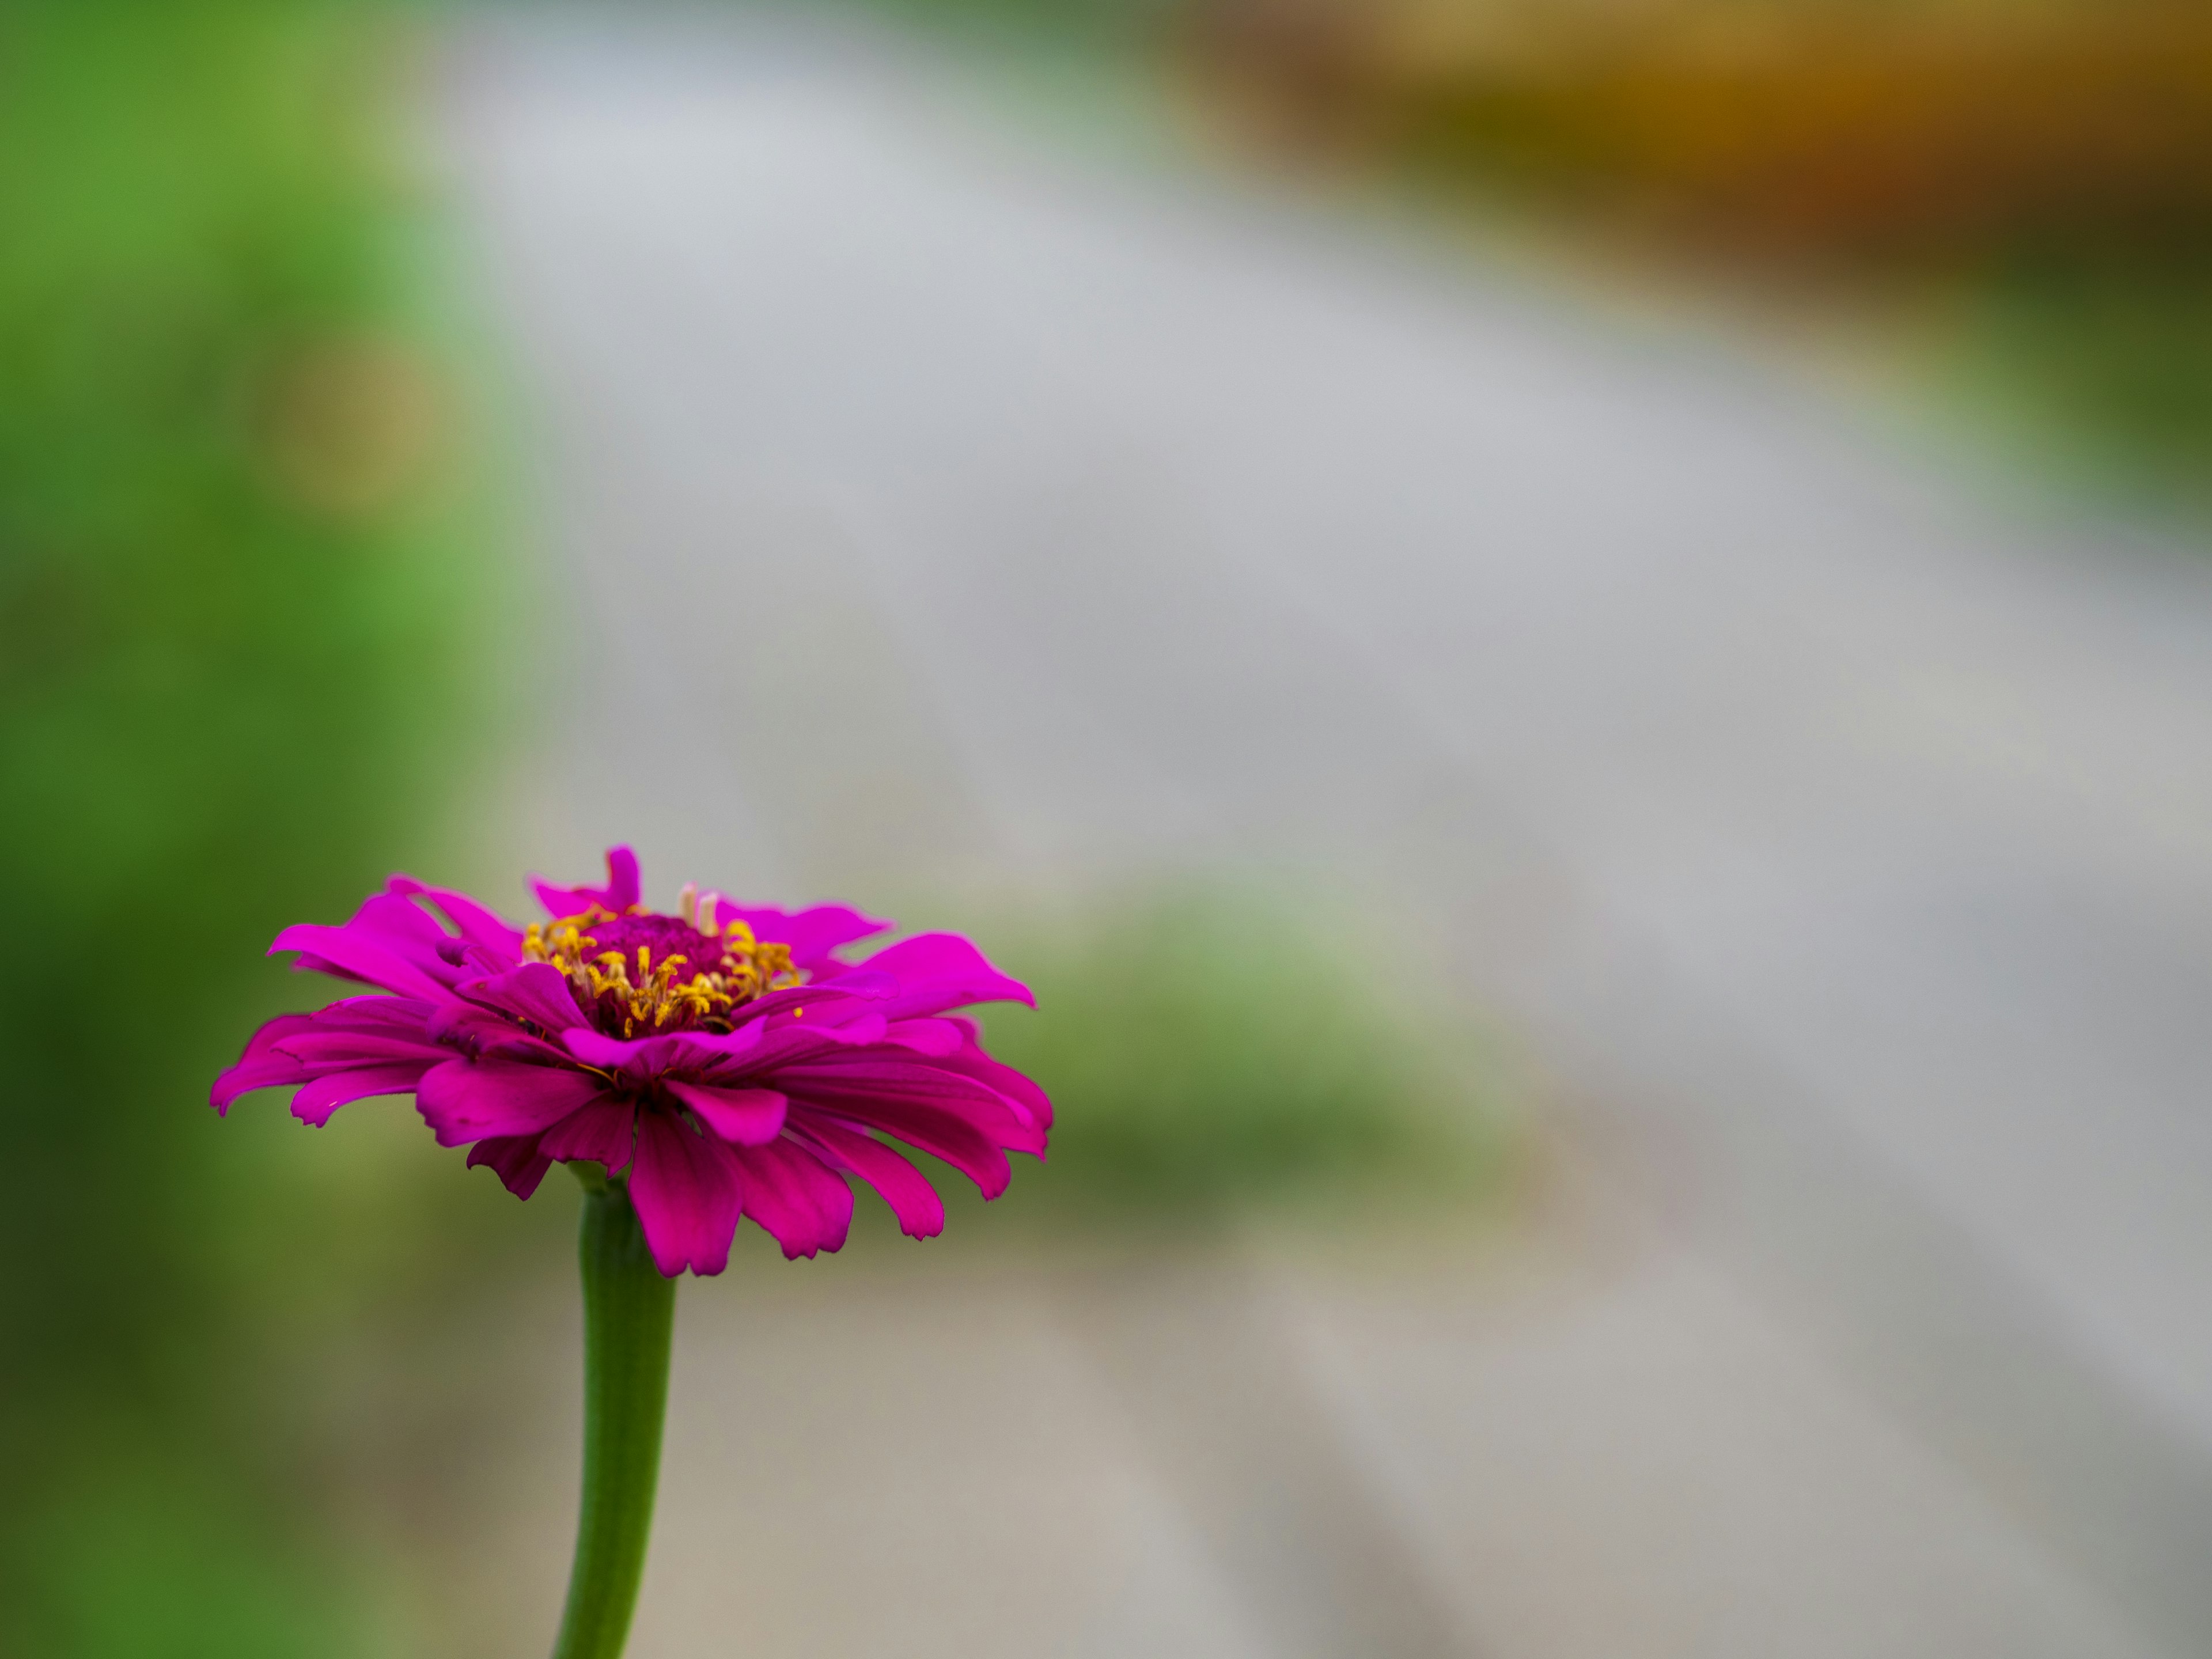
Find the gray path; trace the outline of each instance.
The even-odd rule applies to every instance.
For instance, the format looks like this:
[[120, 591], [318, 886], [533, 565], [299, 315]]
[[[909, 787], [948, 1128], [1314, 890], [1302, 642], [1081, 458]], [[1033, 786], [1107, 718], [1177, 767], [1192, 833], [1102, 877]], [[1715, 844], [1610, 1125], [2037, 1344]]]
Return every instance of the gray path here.
[[[1808, 1462], [1788, 1479], [1864, 1475], [1796, 1544], [1814, 1553], [1881, 1524], [2014, 1566], [1936, 1577], [1928, 1607], [1966, 1600], [1995, 1623], [1964, 1631], [1911, 1612], [1910, 1560], [1839, 1581], [1838, 1608], [1883, 1595], [1906, 1609], [1882, 1651], [2116, 1651], [2109, 1609], [2177, 1647], [2212, 1646], [2212, 562], [1988, 498], [1744, 363], [1193, 188], [1086, 174], [898, 61], [759, 31], [628, 33], [577, 27], [487, 36], [465, 55], [453, 106], [453, 153], [546, 423], [548, 522], [580, 634], [547, 711], [562, 736], [524, 831], [549, 864], [630, 835], [664, 878], [707, 870], [791, 892], [928, 879], [1052, 880], [1254, 859], [1358, 880], [1452, 939], [1470, 984], [1522, 1022], [1566, 1083], [1676, 1175], [1690, 1237], [1613, 1279], [1582, 1330], [1489, 1354], [1487, 1410], [1532, 1409], [1607, 1371], [1605, 1342], [1667, 1341], [1665, 1308], [1711, 1336], [1676, 1404], [1694, 1418], [1730, 1388]], [[1437, 1471], [1547, 1504], [1534, 1418], [1529, 1447], [1380, 1430], [1370, 1449], [1453, 1579], [1492, 1527]], [[1505, 1612], [1467, 1616], [1498, 1652], [1830, 1651], [1685, 1565], [1739, 1625], [1625, 1648], [1544, 1599], [1522, 1563]], [[1346, 1423], [1454, 1424], [1438, 1378], [1477, 1375], [1472, 1353], [1364, 1376], [1349, 1338], [1319, 1340], [1314, 1371], [1347, 1388]], [[1602, 1534], [1587, 1572], [1667, 1577], [1661, 1514], [1646, 1530], [1559, 1518], [1557, 1548]], [[1788, 1490], [1759, 1499], [1758, 1455], [1739, 1445], [1743, 1550], [1787, 1553]], [[1686, 1458], [1733, 1445], [1717, 1421], [1681, 1425]], [[1621, 1619], [1650, 1633], [1632, 1585]]]

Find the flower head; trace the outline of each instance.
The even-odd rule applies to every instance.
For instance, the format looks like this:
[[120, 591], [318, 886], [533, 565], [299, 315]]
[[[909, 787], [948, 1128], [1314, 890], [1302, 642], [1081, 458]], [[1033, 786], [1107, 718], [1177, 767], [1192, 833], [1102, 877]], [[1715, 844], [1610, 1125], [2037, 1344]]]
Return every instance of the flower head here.
[[942, 1200], [916, 1168], [878, 1136], [888, 1136], [949, 1163], [994, 1198], [1008, 1184], [1010, 1151], [1043, 1156], [1052, 1109], [1042, 1089], [982, 1051], [975, 1023], [951, 1011], [975, 1003], [1034, 999], [960, 935], [915, 935], [849, 963], [837, 951], [891, 926], [837, 905], [785, 913], [686, 888], [677, 915], [643, 909], [635, 856], [614, 848], [604, 887], [534, 886], [551, 920], [519, 929], [464, 895], [396, 876], [343, 925], [288, 927], [270, 951], [300, 952], [295, 966], [378, 988], [310, 1014], [283, 1015], [263, 1024], [211, 1091], [218, 1112], [246, 1091], [295, 1085], [294, 1115], [318, 1127], [351, 1100], [410, 1092], [442, 1146], [471, 1145], [469, 1164], [489, 1164], [517, 1197], [530, 1197], [552, 1163], [588, 1159], [623, 1180], [662, 1273], [721, 1272], [740, 1216], [752, 1218], [793, 1257], [842, 1245], [853, 1208], [849, 1175], [876, 1189], [911, 1237], [942, 1231]]

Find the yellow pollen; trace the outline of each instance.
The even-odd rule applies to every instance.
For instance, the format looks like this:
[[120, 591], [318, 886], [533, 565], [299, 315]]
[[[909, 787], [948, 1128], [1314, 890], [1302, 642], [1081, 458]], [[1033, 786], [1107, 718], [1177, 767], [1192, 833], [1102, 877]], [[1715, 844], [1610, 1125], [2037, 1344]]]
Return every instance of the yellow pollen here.
[[[680, 984], [676, 980], [690, 959], [673, 952], [655, 964], [647, 945], [636, 947], [635, 971], [622, 951], [597, 951], [599, 940], [589, 930], [617, 919], [597, 906], [574, 915], [527, 927], [524, 945], [526, 957], [560, 969], [585, 1000], [621, 1017], [625, 1036], [641, 1027], [657, 1029], [681, 1017], [726, 1029], [727, 1012], [770, 992], [799, 985], [805, 976], [793, 967], [787, 945], [759, 942], [743, 922], [734, 922], [710, 935], [724, 946], [718, 962]], [[687, 923], [698, 932], [699, 907], [696, 890], [686, 889]]]

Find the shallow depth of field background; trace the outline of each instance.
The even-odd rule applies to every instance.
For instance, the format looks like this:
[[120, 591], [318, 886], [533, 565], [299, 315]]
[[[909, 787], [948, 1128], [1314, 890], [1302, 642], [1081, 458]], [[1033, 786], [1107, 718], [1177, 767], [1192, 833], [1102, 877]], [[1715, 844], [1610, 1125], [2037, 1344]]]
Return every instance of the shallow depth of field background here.
[[214, 1118], [204, 1090], [257, 1019], [319, 994], [258, 954], [288, 921], [337, 918], [397, 867], [522, 911], [526, 869], [581, 880], [611, 839], [638, 845], [653, 902], [693, 878], [785, 903], [823, 897], [974, 934], [1042, 999], [987, 1024], [1061, 1104], [1051, 1161], [915, 1246], [866, 1197], [845, 1254], [787, 1267], [750, 1225], [726, 1277], [684, 1285], [662, 1520], [635, 1651], [674, 1654], [2179, 1654], [2212, 1650], [2212, 19], [2180, 4], [1838, 0], [893, 0], [854, 8], [435, 6], [343, 0], [21, 4], [0, 11], [0, 818], [17, 879], [2, 975], [10, 1200], [0, 1212], [0, 1653], [45, 1656], [512, 1655], [550, 1640], [573, 1522], [578, 1361], [568, 1183], [520, 1207], [387, 1100], [308, 1134], [268, 1095]]

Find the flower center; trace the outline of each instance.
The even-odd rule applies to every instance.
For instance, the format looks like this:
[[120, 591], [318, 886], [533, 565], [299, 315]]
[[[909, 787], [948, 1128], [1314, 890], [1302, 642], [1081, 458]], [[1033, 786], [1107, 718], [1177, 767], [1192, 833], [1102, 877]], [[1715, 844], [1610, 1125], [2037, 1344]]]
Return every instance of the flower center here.
[[793, 967], [787, 945], [757, 940], [745, 923], [699, 921], [692, 905], [682, 917], [632, 909], [618, 915], [596, 905], [583, 912], [526, 929], [525, 956], [553, 965], [565, 975], [582, 1010], [602, 1029], [629, 1038], [640, 1031], [702, 1026], [726, 1028], [730, 1011], [770, 991], [800, 984], [805, 975]]

